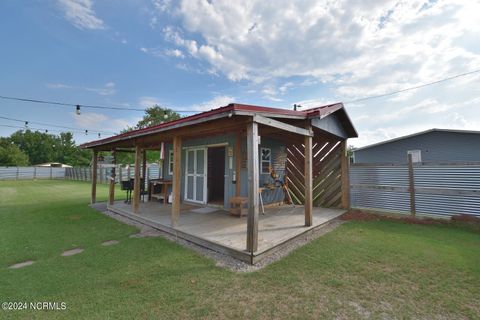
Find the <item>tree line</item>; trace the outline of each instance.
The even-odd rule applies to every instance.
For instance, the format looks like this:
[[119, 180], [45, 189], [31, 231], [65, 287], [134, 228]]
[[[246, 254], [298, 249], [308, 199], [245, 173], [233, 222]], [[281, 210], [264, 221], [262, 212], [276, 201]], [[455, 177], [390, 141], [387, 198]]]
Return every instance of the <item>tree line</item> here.
[[[91, 152], [80, 148], [75, 142], [72, 133], [68, 132], [62, 132], [58, 134], [45, 133], [28, 129], [16, 131], [8, 137], [0, 137], [0, 166], [27, 166], [50, 162], [57, 162], [74, 166], [89, 166], [91, 159]], [[177, 120], [181, 117], [178, 113], [166, 108], [156, 105], [146, 109], [144, 116], [134, 127], [125, 128], [122, 133], [163, 123], [169, 121]], [[128, 153], [117, 153], [117, 163], [133, 163], [133, 155]], [[158, 153], [150, 152], [147, 156], [149, 162], [158, 160]]]

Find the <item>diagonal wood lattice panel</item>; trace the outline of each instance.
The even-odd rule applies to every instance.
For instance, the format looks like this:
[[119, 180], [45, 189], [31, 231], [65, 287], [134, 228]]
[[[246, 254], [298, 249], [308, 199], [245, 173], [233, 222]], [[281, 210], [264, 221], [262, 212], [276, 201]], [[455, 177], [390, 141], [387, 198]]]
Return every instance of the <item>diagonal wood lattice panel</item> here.
[[[342, 151], [340, 140], [329, 137], [320, 139], [314, 143], [312, 150], [313, 158], [313, 205], [325, 207], [340, 207], [342, 195], [341, 163]], [[291, 144], [287, 146], [286, 179], [290, 195], [294, 204], [304, 204], [305, 198], [305, 179], [304, 175], [305, 163], [305, 148], [303, 144]]]

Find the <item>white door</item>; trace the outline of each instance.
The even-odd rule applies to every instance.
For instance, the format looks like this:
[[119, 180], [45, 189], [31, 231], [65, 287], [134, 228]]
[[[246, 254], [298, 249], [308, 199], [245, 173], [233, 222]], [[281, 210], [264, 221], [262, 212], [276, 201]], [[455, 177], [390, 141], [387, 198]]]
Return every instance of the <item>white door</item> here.
[[186, 150], [185, 192], [184, 195], [185, 200], [205, 204], [206, 202], [206, 183], [207, 181], [206, 176], [207, 154], [205, 148], [190, 148]]

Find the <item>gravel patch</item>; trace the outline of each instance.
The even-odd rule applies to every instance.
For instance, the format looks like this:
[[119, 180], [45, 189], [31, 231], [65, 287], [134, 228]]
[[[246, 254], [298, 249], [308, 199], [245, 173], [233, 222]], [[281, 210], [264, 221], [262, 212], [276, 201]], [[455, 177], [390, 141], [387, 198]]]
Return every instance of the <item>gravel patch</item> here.
[[274, 253], [270, 254], [255, 265], [251, 265], [227, 255], [222, 254], [190, 242], [154, 228], [137, 221], [121, 215], [108, 211], [105, 203], [91, 205], [95, 209], [110, 217], [115, 219], [121, 222], [138, 228], [140, 232], [130, 235], [130, 238], [162, 237], [192, 250], [201, 255], [216, 261], [216, 266], [228, 269], [235, 272], [253, 272], [259, 270], [272, 263], [286, 256], [292, 251], [333, 230], [340, 225], [345, 222], [338, 219], [333, 220], [311, 232], [298, 237], [284, 245]]
[[23, 262], [17, 263], [8, 267], [10, 269], [17, 269], [25, 267], [33, 264], [35, 262], [31, 260], [27, 260], [29, 261], [25, 261]]
[[104, 242], [103, 241], [102, 246], [110, 246], [114, 245], [119, 244], [119, 241], [115, 240], [109, 240]]
[[69, 250], [63, 252], [63, 253], [60, 255], [65, 257], [68, 256], [72, 256], [80, 253], [84, 251], [84, 249], [80, 248], [77, 248]]

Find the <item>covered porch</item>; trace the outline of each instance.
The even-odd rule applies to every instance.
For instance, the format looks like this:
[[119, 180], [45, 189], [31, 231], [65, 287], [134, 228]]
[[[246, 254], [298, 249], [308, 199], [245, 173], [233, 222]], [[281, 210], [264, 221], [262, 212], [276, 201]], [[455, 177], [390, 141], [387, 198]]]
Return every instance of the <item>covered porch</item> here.
[[[99, 152], [110, 152], [114, 155], [120, 152], [130, 152], [134, 154], [134, 168], [133, 189], [130, 204], [114, 202], [115, 182], [115, 170], [112, 171], [109, 198], [109, 209], [206, 247], [254, 264], [264, 254], [278, 248], [281, 244], [318, 227], [340, 215], [349, 207], [349, 197], [347, 139], [357, 134], [342, 104], [337, 104], [301, 111], [269, 108], [257, 106], [231, 104], [224, 107], [144, 129], [135, 130], [113, 137], [88, 143], [82, 146], [93, 150], [92, 168], [96, 168]], [[160, 159], [165, 172], [159, 180], [169, 186], [162, 197], [171, 199], [171, 204], [162, 206], [157, 203], [142, 203], [140, 199], [144, 184], [149, 182], [146, 173], [146, 152], [163, 150], [165, 145], [170, 157]], [[92, 203], [96, 202], [96, 170], [92, 170]], [[246, 217], [234, 218], [227, 213], [238, 209], [242, 213], [242, 207], [246, 212]], [[266, 193], [272, 194], [267, 204], [273, 205], [262, 214]], [[213, 204], [220, 204], [218, 208], [209, 210]], [[284, 203], [288, 206], [272, 206]]]
[[293, 240], [324, 225], [343, 214], [347, 210], [331, 208], [313, 208], [313, 222], [311, 226], [305, 226], [304, 213], [304, 207], [287, 205], [269, 207], [265, 209], [265, 214], [260, 214], [258, 221], [258, 250], [252, 253], [245, 250], [245, 245], [247, 237], [247, 218], [232, 217], [228, 211], [215, 207], [201, 206], [186, 204], [181, 205], [179, 219], [175, 226], [171, 224], [171, 205], [164, 205], [157, 202], [148, 202], [140, 203], [138, 212], [134, 213], [131, 205], [121, 201], [116, 201], [107, 208], [113, 212], [189, 241], [215, 251], [232, 256], [248, 263], [254, 264], [274, 253]]

